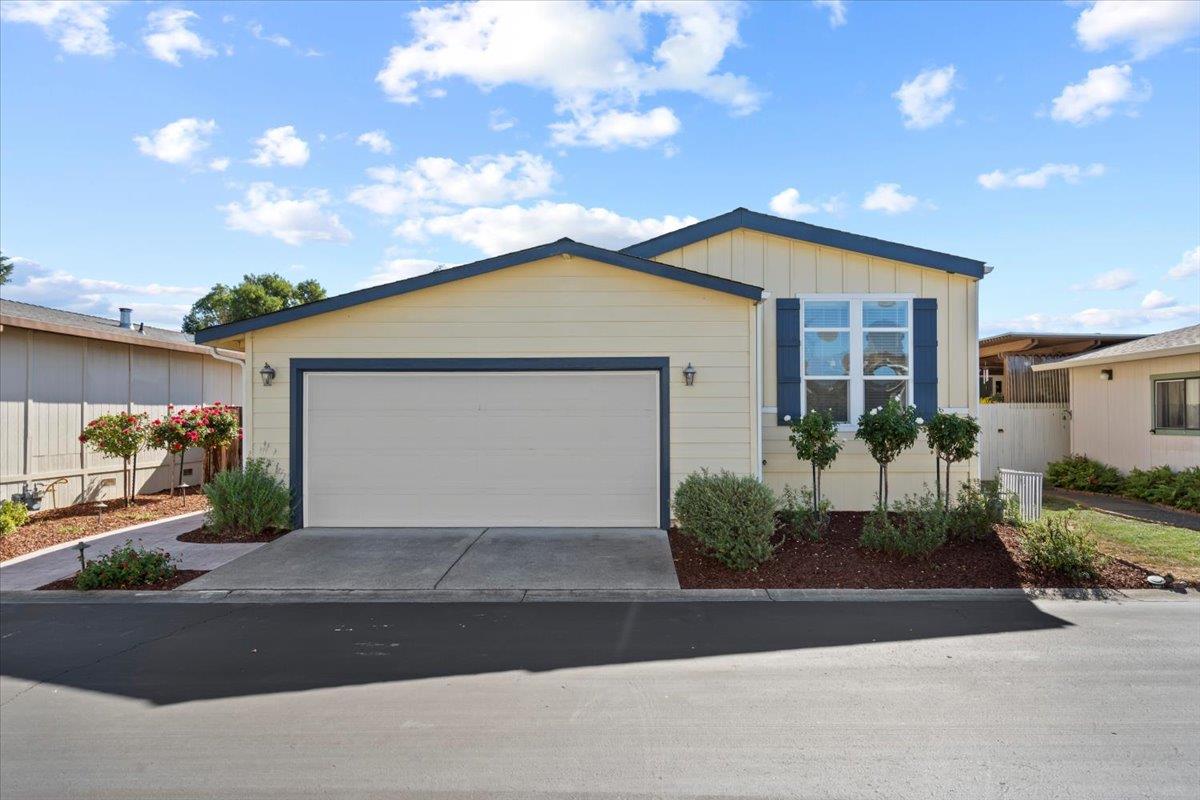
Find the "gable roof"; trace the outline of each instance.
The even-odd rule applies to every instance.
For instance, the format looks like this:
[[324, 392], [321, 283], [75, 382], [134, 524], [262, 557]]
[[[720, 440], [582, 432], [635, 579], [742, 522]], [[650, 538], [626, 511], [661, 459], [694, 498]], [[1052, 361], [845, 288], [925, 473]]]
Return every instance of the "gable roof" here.
[[649, 258], [737, 228], [744, 228], [798, 240], [895, 260], [981, 279], [985, 273], [985, 262], [894, 242], [883, 240], [760, 213], [740, 207], [732, 211], [624, 248], [620, 252], [644, 258]]
[[196, 342], [211, 342], [251, 331], [464, 279], [558, 255], [572, 255], [756, 301], [762, 300], [763, 288], [577, 242], [563, 237], [557, 241], [398, 281], [355, 291], [236, 322], [211, 327], [195, 333]]
[[[1033, 371], [1042, 371], [1112, 363], [1143, 359], [1195, 353], [1200, 355], [1200, 324], [1173, 330], [1093, 351], [1070, 358], [1032, 366]], [[1197, 357], [1197, 367], [1200, 368], [1200, 357]]]

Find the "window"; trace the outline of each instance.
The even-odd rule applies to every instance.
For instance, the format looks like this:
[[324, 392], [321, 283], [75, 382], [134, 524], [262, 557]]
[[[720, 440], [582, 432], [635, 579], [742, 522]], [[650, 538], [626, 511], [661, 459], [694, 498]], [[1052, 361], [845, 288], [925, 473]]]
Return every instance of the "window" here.
[[1156, 431], [1200, 431], [1200, 375], [1175, 377], [1160, 379], [1153, 379], [1154, 427]]
[[878, 406], [893, 397], [906, 404], [911, 402], [911, 298], [907, 296], [871, 295], [856, 297], [837, 295], [801, 296], [802, 412], [815, 409], [828, 411], [839, 424], [848, 425], [865, 411]]

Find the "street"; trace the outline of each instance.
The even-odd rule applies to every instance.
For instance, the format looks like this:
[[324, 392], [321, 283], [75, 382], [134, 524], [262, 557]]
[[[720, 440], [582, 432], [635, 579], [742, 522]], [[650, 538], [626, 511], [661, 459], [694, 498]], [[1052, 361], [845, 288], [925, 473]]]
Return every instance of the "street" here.
[[1200, 779], [1200, 603], [1194, 602], [1009, 601], [567, 603], [62, 603], [2, 605], [0, 660], [0, 793], [5, 799], [101, 797], [282, 798], [347, 797], [498, 798], [800, 797], [805, 798], [1195, 798]]

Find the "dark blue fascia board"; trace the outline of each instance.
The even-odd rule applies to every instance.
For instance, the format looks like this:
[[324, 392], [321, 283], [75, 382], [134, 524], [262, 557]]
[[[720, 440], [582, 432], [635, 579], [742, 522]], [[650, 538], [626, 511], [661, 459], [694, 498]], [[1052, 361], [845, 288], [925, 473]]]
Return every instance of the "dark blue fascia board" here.
[[733, 211], [622, 249], [622, 253], [645, 258], [653, 258], [661, 254], [737, 228], [745, 228], [779, 236], [905, 262], [977, 278], [983, 278], [985, 262], [796, 221], [739, 208]]
[[659, 384], [659, 528], [668, 529], [670, 522], [670, 362], [669, 357], [542, 357], [520, 358], [370, 358], [353, 357], [349, 358], [290, 358], [289, 408], [289, 485], [292, 501], [292, 522], [295, 529], [303, 528], [303, 444], [304, 376], [306, 372], [367, 371], [390, 372], [567, 371], [657, 371]]
[[757, 301], [762, 297], [762, 288], [641, 258], [636, 256], [580, 243], [566, 238], [554, 242], [403, 280], [355, 291], [248, 319], [204, 329], [195, 334], [195, 342], [201, 344], [264, 328], [464, 279], [562, 254], [577, 256]]

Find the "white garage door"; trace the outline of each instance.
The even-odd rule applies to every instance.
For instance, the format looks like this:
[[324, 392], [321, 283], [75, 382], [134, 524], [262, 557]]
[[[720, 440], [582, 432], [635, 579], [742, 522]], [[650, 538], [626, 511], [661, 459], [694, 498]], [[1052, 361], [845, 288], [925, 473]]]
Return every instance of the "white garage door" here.
[[659, 526], [658, 371], [597, 372], [445, 372], [307, 373], [304, 395], [304, 522], [309, 526]]

